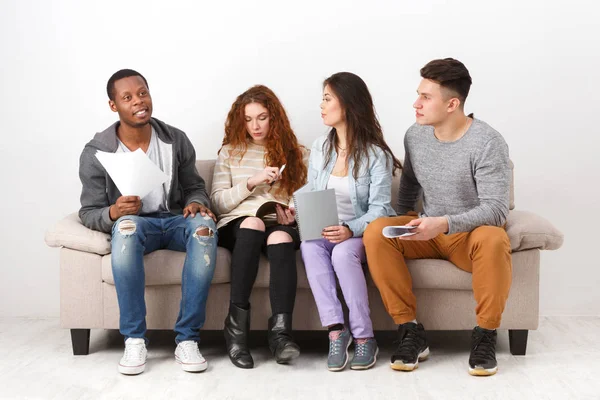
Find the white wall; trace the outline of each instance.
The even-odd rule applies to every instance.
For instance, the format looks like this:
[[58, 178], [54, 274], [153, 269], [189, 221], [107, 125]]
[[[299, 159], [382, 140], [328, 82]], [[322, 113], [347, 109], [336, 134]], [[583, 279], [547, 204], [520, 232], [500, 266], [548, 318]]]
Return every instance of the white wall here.
[[80, 188], [77, 172], [79, 152], [94, 133], [110, 125], [117, 117], [108, 109], [104, 83], [112, 73], [121, 68], [135, 68], [147, 77], [153, 95], [155, 116], [183, 129], [191, 137], [199, 158], [214, 158], [221, 139], [224, 118], [236, 95], [257, 82], [272, 87], [285, 105], [297, 135], [305, 145], [324, 132], [319, 111], [322, 79], [344, 69], [358, 74], [369, 84], [389, 145], [403, 158], [402, 134], [413, 121], [412, 103], [419, 80], [418, 70], [430, 59], [451, 56], [464, 61], [475, 81], [466, 108], [498, 129], [507, 140], [516, 169], [516, 204], [519, 209], [534, 210], [553, 221], [566, 234], [565, 245], [560, 251], [543, 253], [541, 276], [541, 312], [545, 315], [600, 315], [600, 263], [595, 246], [599, 223], [599, 132], [593, 113], [598, 107], [600, 61], [595, 1], [475, 1], [360, 1], [336, 0], [309, 2], [257, 1], [214, 2], [116, 1], [88, 2], [3, 0], [0, 4], [0, 109], [1, 117], [0, 166], [4, 228], [0, 233], [0, 316], [58, 316], [58, 251], [43, 244], [44, 231], [61, 217], [78, 209]]

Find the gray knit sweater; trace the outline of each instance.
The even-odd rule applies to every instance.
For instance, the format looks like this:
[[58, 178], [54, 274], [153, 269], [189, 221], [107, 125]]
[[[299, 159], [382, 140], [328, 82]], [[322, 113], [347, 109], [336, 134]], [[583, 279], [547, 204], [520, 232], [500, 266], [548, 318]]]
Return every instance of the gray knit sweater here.
[[415, 209], [416, 202], [421, 194], [423, 195], [423, 216], [446, 216], [449, 222], [449, 234], [460, 232], [468, 232], [481, 225], [501, 226], [505, 223], [509, 208], [510, 172], [508, 146], [500, 134], [483, 121], [475, 119], [463, 137], [453, 142], [441, 142], [434, 136], [434, 127], [415, 124], [407, 130], [404, 141], [406, 154], [399, 192], [398, 206], [399, 216]]

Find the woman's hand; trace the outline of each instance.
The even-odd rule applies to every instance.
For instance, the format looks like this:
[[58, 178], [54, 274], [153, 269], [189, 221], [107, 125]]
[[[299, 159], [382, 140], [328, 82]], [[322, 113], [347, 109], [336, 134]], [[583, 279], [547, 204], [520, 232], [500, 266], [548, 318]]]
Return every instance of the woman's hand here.
[[322, 233], [322, 237], [330, 242], [335, 244], [340, 243], [352, 237], [353, 237], [353, 232], [346, 226], [330, 226], [323, 229]]
[[295, 222], [295, 212], [294, 208], [290, 207], [291, 208], [285, 208], [278, 204], [277, 203], [276, 208], [277, 220], [278, 224], [285, 225], [293, 225]]
[[248, 190], [252, 191], [257, 186], [264, 183], [269, 184], [280, 178], [279, 177], [279, 168], [275, 167], [271, 167], [267, 166], [261, 171], [252, 176], [253, 177], [248, 178], [247, 185]]

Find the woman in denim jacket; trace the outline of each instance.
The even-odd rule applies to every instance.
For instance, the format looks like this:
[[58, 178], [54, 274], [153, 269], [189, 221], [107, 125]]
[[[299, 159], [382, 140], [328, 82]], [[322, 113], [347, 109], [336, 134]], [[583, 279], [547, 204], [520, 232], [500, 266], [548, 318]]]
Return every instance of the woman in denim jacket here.
[[[391, 188], [393, 171], [401, 168], [400, 162], [394, 155], [386, 143], [374, 109], [372, 98], [364, 81], [353, 73], [344, 72], [333, 75], [325, 80], [321, 113], [325, 125], [332, 127], [331, 132], [313, 142], [309, 163], [308, 180], [312, 190], [335, 188], [340, 225], [324, 228], [322, 239], [302, 242], [301, 249], [308, 278], [320, 315], [321, 323], [329, 328], [330, 345], [328, 359], [328, 370], [339, 371], [345, 368], [348, 360], [348, 349], [354, 336], [355, 345], [354, 356], [350, 367], [357, 370], [370, 368], [375, 364], [378, 351], [371, 322], [365, 277], [362, 266], [366, 259], [362, 236], [367, 224], [379, 217], [396, 215], [391, 206]], [[349, 329], [344, 326], [344, 316], [336, 288], [336, 275], [349, 310]]]

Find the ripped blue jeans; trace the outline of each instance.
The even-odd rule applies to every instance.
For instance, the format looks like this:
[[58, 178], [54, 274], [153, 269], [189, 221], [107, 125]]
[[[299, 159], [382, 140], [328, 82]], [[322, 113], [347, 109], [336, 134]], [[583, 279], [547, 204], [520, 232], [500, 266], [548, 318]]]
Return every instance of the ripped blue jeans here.
[[111, 253], [112, 269], [120, 312], [120, 332], [126, 338], [145, 338], [146, 329], [145, 276], [143, 256], [159, 249], [167, 249], [186, 253], [182, 276], [182, 296], [179, 313], [175, 327], [177, 343], [188, 340], [199, 341], [199, 331], [205, 321], [206, 303], [209, 289], [215, 269], [217, 245], [217, 230], [213, 220], [198, 213], [194, 218], [168, 213], [155, 213], [142, 216], [130, 215], [122, 217], [115, 222], [112, 229]]

